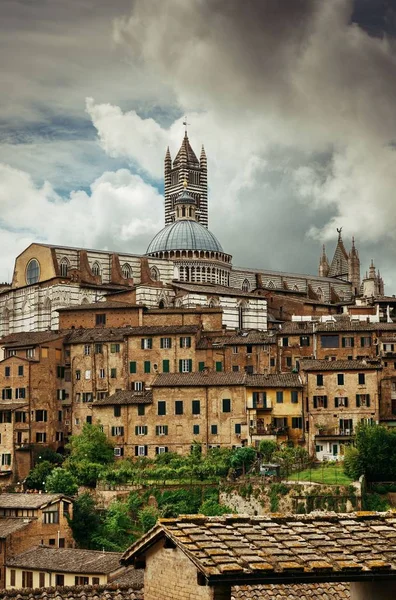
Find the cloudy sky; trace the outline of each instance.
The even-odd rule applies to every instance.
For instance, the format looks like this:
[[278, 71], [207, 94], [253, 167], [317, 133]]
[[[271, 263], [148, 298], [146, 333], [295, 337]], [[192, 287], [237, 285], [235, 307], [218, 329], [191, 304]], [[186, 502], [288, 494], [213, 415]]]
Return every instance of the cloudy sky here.
[[188, 115], [190, 141], [198, 153], [203, 142], [208, 156], [210, 196], [210, 227], [237, 265], [316, 273], [322, 242], [331, 257], [337, 238], [336, 227], [342, 226], [346, 247], [354, 234], [364, 273], [372, 256], [385, 278], [387, 293], [396, 293], [395, 257], [396, 253], [396, 6], [393, 0], [111, 0], [0, 0], [0, 281], [10, 280], [15, 256], [33, 241], [128, 251], [142, 253], [163, 223], [163, 158], [168, 143], [173, 157], [182, 141], [184, 113]]

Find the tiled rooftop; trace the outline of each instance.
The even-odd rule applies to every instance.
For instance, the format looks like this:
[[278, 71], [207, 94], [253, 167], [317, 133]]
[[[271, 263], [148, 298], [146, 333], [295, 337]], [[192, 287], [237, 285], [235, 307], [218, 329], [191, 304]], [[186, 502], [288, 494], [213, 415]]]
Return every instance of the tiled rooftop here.
[[228, 336], [226, 335], [212, 338], [212, 345], [229, 346], [261, 345], [267, 344], [276, 343], [276, 335], [271, 335], [266, 332], [254, 331], [250, 331], [239, 335], [234, 335]]
[[337, 579], [343, 581], [380, 577], [396, 578], [396, 513], [357, 513], [348, 514], [332, 513], [319, 513], [307, 515], [285, 515], [275, 514], [257, 517], [250, 517], [246, 515], [232, 515], [220, 517], [210, 517], [185, 515], [175, 519], [164, 519], [125, 552], [122, 561], [131, 564], [161, 538], [166, 537], [189, 556], [210, 584], [225, 581], [233, 585], [268, 583], [310, 583]]
[[1, 590], [0, 595], [1, 600], [143, 600], [144, 596], [142, 589], [134, 589], [129, 585], [107, 584], [103, 586], [79, 586], [37, 589], [33, 590], [29, 589]]
[[246, 385], [252, 387], [279, 387], [290, 388], [303, 387], [303, 385], [299, 375], [296, 373], [284, 373], [280, 374], [270, 374], [266, 375], [262, 374], [246, 374]]
[[61, 338], [65, 335], [57, 331], [45, 331], [43, 332], [23, 332], [10, 334], [0, 339], [0, 346], [5, 347], [19, 347], [34, 346]]
[[92, 303], [85, 303], [81, 304], [71, 305], [57, 309], [59, 313], [62, 312], [92, 310], [92, 309], [97, 310], [122, 309], [131, 309], [144, 308], [143, 306], [125, 302], [109, 301], [99, 301]]
[[31, 569], [77, 573], [108, 574], [114, 572], [120, 568], [120, 559], [122, 554], [118, 552], [107, 552], [69, 548], [53, 548], [45, 546], [36, 546], [14, 557], [7, 560], [7, 566]]
[[100, 400], [95, 401], [92, 406], [102, 406], [116, 405], [152, 404], [152, 393], [149, 391], [137, 392], [126, 390], [122, 390]]
[[65, 496], [58, 494], [46, 494], [24, 493], [0, 493], [0, 508], [29, 508], [33, 509], [42, 507], [59, 499], [65, 498]]
[[159, 374], [152, 384], [152, 387], [189, 387], [212, 386], [225, 386], [244, 385], [245, 377], [245, 373], [223, 372], [197, 372], [193, 373], [173, 373]]
[[72, 344], [99, 342], [122, 342], [125, 336], [133, 336], [170, 335], [174, 334], [179, 335], [190, 334], [194, 334], [199, 330], [198, 326], [149, 326], [143, 327], [99, 328], [81, 329], [75, 329], [66, 336], [65, 343]]
[[341, 371], [352, 370], [357, 371], [382, 369], [381, 365], [377, 362], [370, 362], [350, 360], [319, 360], [301, 359], [300, 366], [301, 370], [308, 371]]
[[309, 584], [262, 585], [252, 586], [236, 586], [232, 588], [231, 599], [236, 600], [322, 600], [349, 600], [350, 596], [349, 584], [330, 582], [332, 583]]
[[27, 519], [13, 518], [0, 518], [0, 539], [5, 539], [9, 535], [24, 528], [28, 526], [31, 520]]
[[4, 401], [0, 403], [0, 410], [3, 411], [9, 410], [14, 411], [20, 409], [28, 404], [28, 403], [27, 399], [26, 401]]

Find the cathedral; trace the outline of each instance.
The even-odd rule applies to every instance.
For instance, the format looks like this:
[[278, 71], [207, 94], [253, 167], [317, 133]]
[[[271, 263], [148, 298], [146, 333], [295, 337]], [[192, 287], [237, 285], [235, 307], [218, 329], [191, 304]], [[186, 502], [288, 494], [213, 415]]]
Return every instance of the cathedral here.
[[16, 258], [12, 282], [0, 290], [0, 335], [22, 331], [57, 329], [59, 320], [58, 310], [70, 306], [96, 303], [105, 300], [126, 301], [152, 308], [219, 306], [223, 311], [223, 328], [228, 329], [247, 330], [252, 329], [267, 330], [269, 320], [290, 320], [294, 314], [333, 314], [342, 310], [342, 306], [353, 301], [358, 296], [379, 296], [384, 294], [383, 282], [372, 263], [365, 279], [360, 280], [360, 262], [354, 241], [349, 254], [345, 249], [340, 230], [334, 256], [330, 264], [323, 247], [318, 276], [233, 266], [231, 254], [225, 250], [213, 232], [209, 230], [207, 157], [203, 146], [199, 160], [192, 148], [186, 131], [179, 150], [173, 160], [168, 147], [165, 157], [164, 174], [165, 208], [164, 228], [154, 236], [144, 255], [33, 243]]

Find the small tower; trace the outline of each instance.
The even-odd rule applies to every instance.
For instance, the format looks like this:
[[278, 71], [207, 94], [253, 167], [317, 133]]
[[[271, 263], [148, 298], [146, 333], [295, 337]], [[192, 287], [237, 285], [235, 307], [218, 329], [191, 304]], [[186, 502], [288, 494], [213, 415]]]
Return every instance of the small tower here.
[[343, 279], [347, 281], [349, 276], [348, 255], [345, 249], [341, 234], [342, 230], [342, 226], [341, 228], [337, 229], [338, 235], [338, 239], [336, 249], [330, 266], [329, 273], [329, 277], [335, 277]]
[[205, 152], [203, 146], [201, 153], [199, 162], [190, 144], [187, 132], [187, 122], [185, 122], [185, 134], [180, 148], [172, 164], [171, 156], [168, 148], [166, 153], [165, 160], [164, 195], [165, 193], [165, 226], [171, 223], [176, 219], [175, 212], [175, 202], [183, 191], [183, 183], [185, 179], [188, 183], [189, 195], [195, 199], [196, 203], [196, 220], [203, 226], [208, 227], [208, 197], [207, 174], [207, 161]]
[[322, 254], [320, 259], [319, 266], [319, 276], [326, 277], [328, 276], [329, 272], [329, 264], [325, 249], [325, 245], [323, 244]]
[[356, 250], [354, 237], [352, 237], [352, 247], [348, 257], [348, 280], [352, 283], [353, 289], [353, 294], [356, 296], [360, 295], [360, 261], [358, 251]]
[[376, 297], [384, 295], [384, 283], [379, 271], [377, 272], [372, 258], [370, 265], [368, 273], [363, 281], [363, 296], [368, 297]]

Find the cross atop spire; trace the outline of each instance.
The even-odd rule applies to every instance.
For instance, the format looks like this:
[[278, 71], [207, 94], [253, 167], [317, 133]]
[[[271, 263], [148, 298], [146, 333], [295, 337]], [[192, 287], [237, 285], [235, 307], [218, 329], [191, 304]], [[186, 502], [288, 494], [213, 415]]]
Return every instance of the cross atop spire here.
[[189, 125], [191, 124], [187, 122], [187, 116], [185, 116], [184, 119], [183, 124], [185, 127], [185, 137], [187, 137], [187, 129], [188, 125]]

